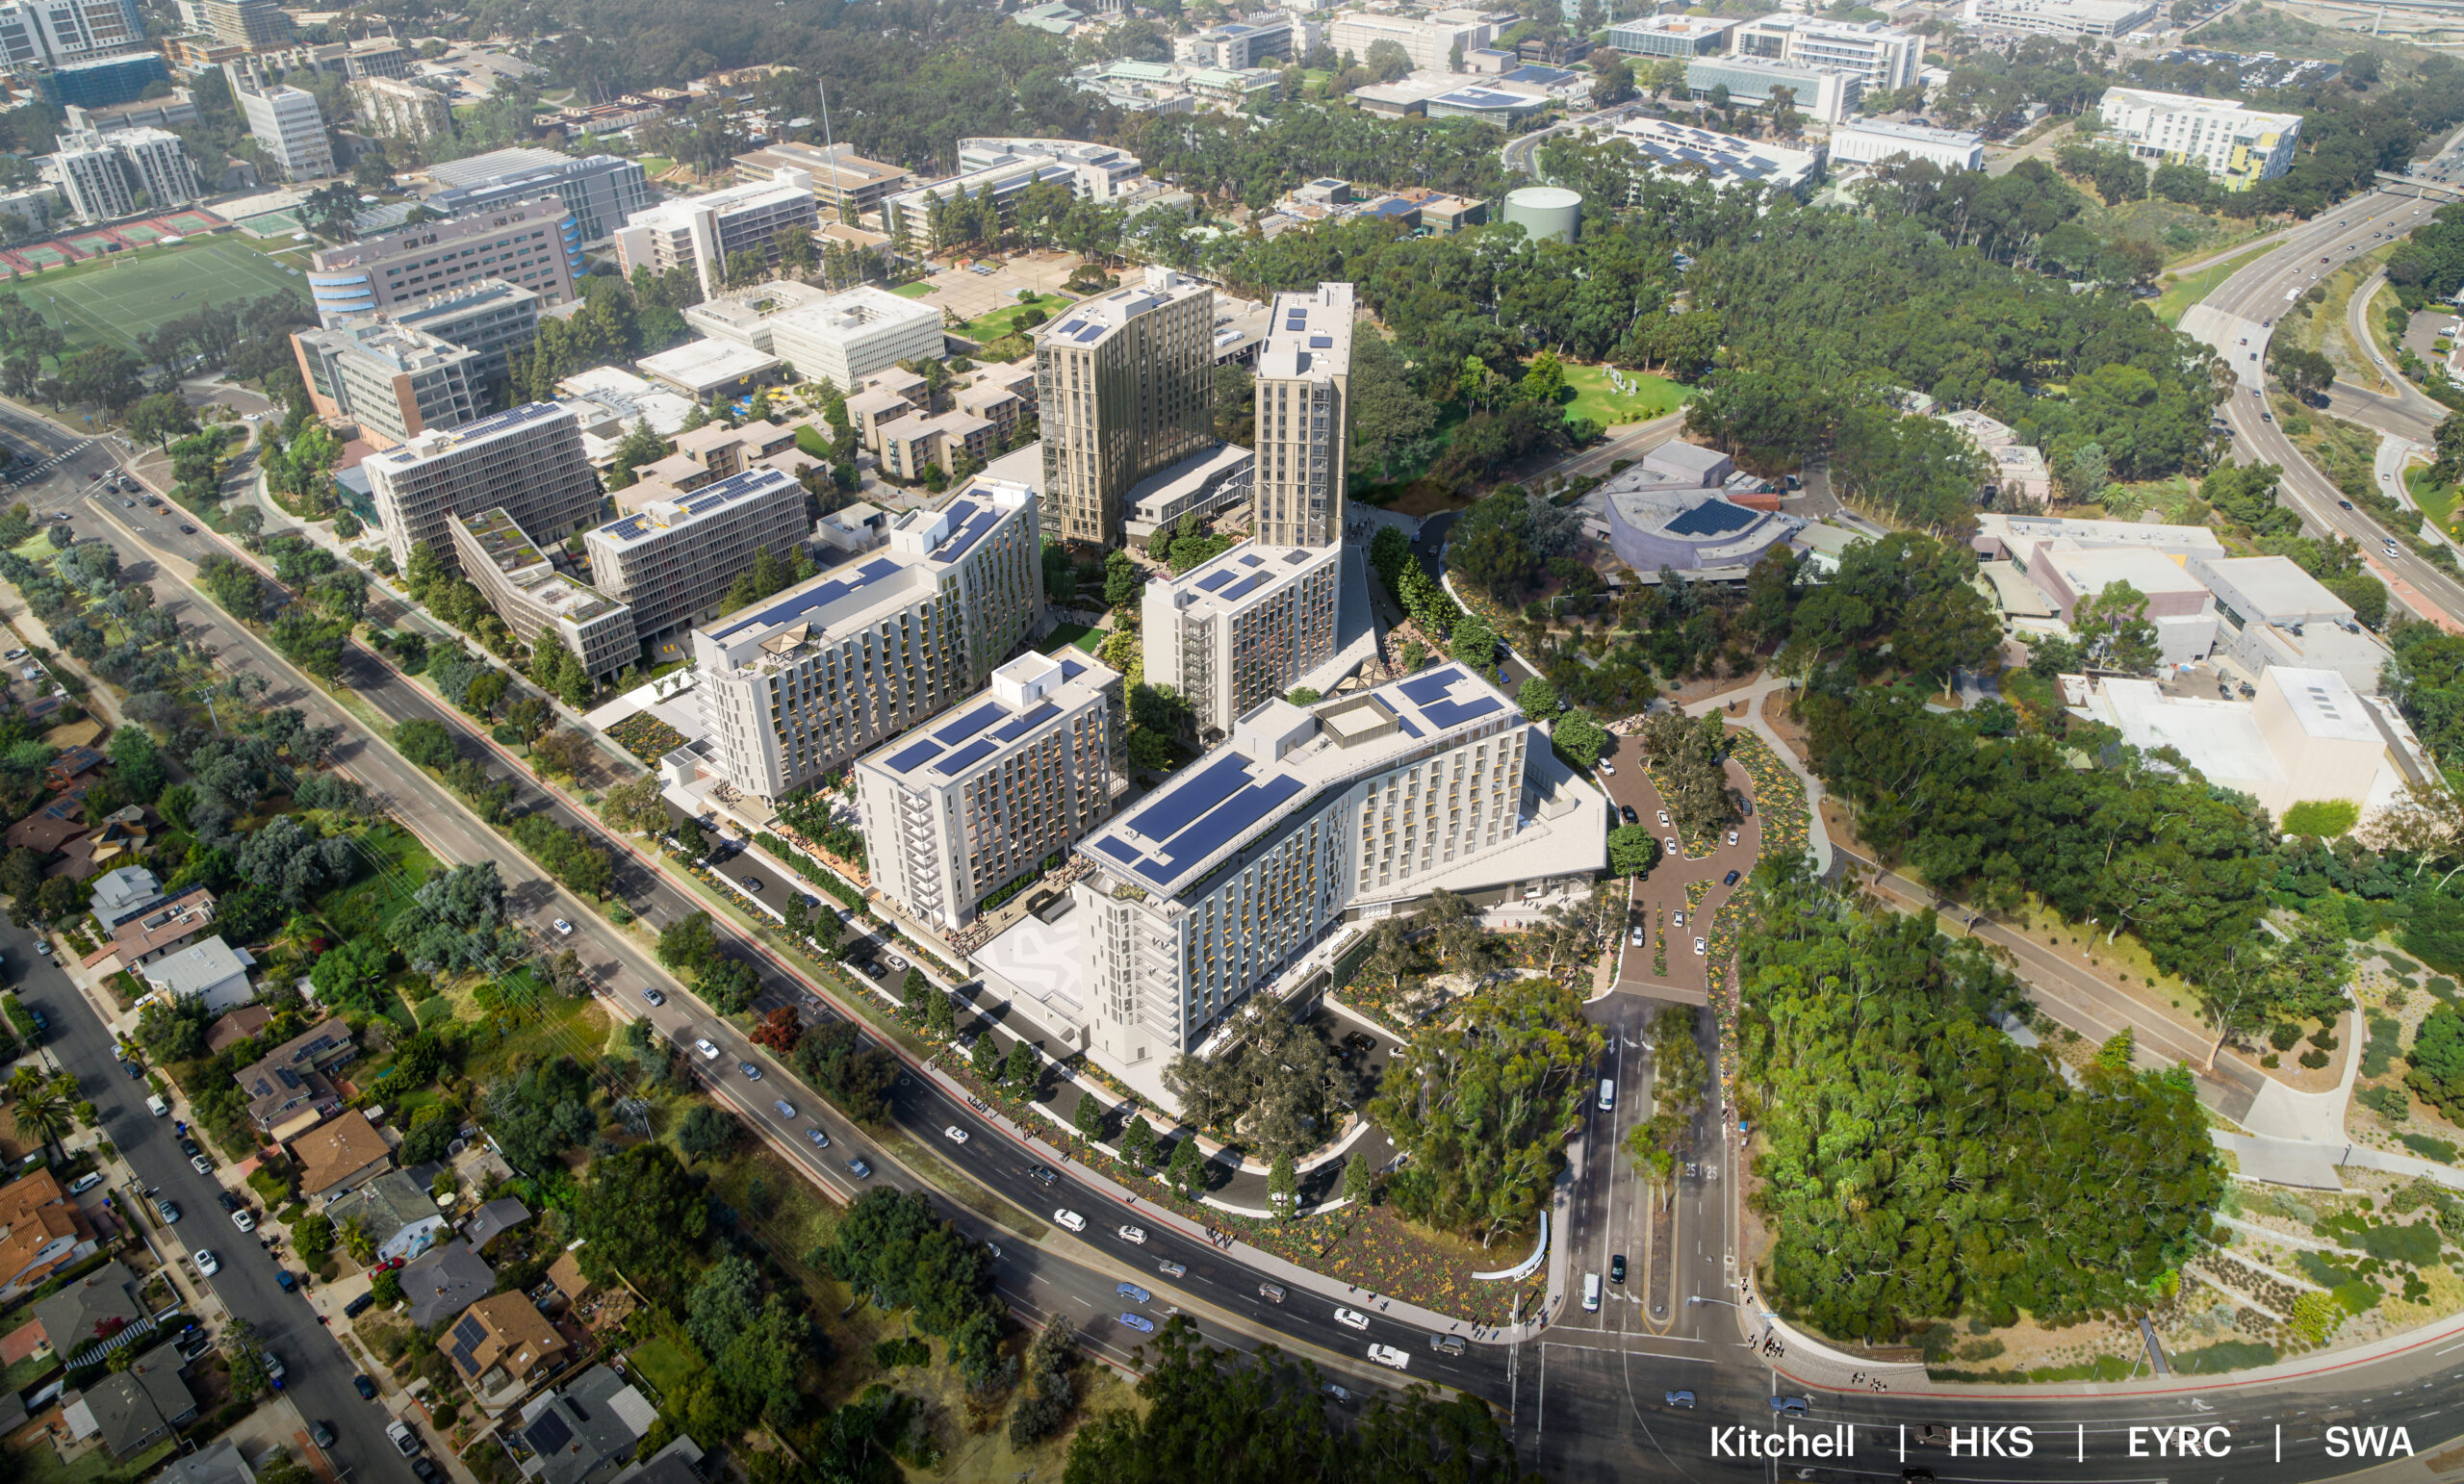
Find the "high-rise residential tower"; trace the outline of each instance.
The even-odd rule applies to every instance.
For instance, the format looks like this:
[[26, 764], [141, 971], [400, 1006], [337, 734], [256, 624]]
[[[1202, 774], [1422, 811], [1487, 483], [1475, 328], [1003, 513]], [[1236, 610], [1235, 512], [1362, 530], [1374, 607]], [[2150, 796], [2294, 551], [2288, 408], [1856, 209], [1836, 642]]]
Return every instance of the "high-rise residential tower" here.
[[363, 462], [387, 543], [397, 565], [407, 567], [414, 545], [425, 543], [450, 571], [458, 568], [458, 555], [449, 532], [449, 518], [456, 513], [474, 515], [501, 506], [530, 538], [552, 546], [595, 514], [600, 502], [598, 480], [582, 448], [578, 413], [562, 403], [530, 403], [452, 430], [427, 430]]
[[1339, 545], [1343, 536], [1348, 418], [1348, 394], [1354, 315], [1351, 284], [1331, 282], [1311, 294], [1286, 293], [1276, 295], [1268, 334], [1257, 360], [1253, 496], [1255, 539], [1264, 547], [1319, 547]]
[[1151, 266], [1141, 283], [1075, 305], [1037, 334], [1037, 374], [1049, 530], [1061, 539], [1109, 546], [1121, 544], [1130, 488], [1150, 474], [1202, 449], [1212, 442], [1213, 296], [1211, 288]]

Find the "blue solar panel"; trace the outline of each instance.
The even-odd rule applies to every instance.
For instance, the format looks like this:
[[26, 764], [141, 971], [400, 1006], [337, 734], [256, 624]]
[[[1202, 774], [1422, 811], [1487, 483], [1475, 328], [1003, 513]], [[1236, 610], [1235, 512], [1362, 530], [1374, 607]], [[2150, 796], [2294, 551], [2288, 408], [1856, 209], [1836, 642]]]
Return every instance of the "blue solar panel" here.
[[891, 771], [903, 773], [908, 772], [922, 762], [941, 753], [944, 749], [938, 743], [926, 739], [905, 750], [888, 759], [887, 766]]
[[902, 569], [902, 563], [883, 556], [865, 564], [848, 576], [832, 580], [775, 604], [718, 632], [717, 637], [724, 640], [752, 628], [777, 624], [829, 604]]
[[1227, 601], [1236, 600], [1266, 584], [1270, 578], [1266, 575], [1252, 575], [1219, 595], [1223, 599]]
[[1433, 725], [1444, 729], [1500, 709], [1501, 704], [1495, 697], [1484, 696], [1466, 703], [1442, 701], [1424, 706], [1424, 715]]
[[934, 764], [934, 771], [945, 777], [954, 777], [975, 762], [996, 751], [997, 745], [989, 739], [979, 739]]
[[1396, 720], [1399, 729], [1406, 736], [1418, 738], [1424, 735], [1409, 718], [1398, 713]]
[[1308, 343], [1312, 348], [1326, 348], [1332, 346], [1332, 337], [1327, 335], [1320, 334], [1310, 336]]
[[1417, 704], [1424, 706], [1433, 701], [1442, 698], [1453, 684], [1465, 677], [1459, 667], [1450, 665], [1427, 675], [1401, 682], [1398, 688], [1405, 698]]
[[1061, 324], [1054, 333], [1063, 336], [1071, 336], [1084, 325], [1085, 321], [1081, 320], [1071, 320]]
[[1248, 781], [1248, 759], [1235, 753], [1219, 759], [1194, 776], [1186, 778], [1179, 787], [1154, 798], [1152, 803], [1123, 820], [1124, 825], [1149, 840], [1168, 840], [1200, 816], [1220, 804]]
[[1245, 553], [1240, 558], [1241, 564], [1253, 568], [1259, 566], [1261, 559], [1254, 554]]
[[935, 732], [936, 739], [947, 746], [955, 746], [998, 721], [1004, 713], [1003, 708], [995, 703], [987, 703]]
[[1115, 837], [1107, 836], [1094, 841], [1094, 848], [1125, 864], [1135, 865], [1143, 858], [1139, 851]]
[[1104, 327], [1099, 325], [1090, 325], [1077, 333], [1074, 339], [1083, 344], [1100, 338], [1104, 332]]
[[1302, 790], [1302, 783], [1287, 775], [1275, 775], [1244, 790], [1172, 843], [1168, 856], [1175, 878], [1261, 822], [1278, 806]]
[[1062, 678], [1065, 683], [1088, 672], [1089, 667], [1083, 663], [1065, 659], [1061, 662]]
[[1235, 574], [1228, 570], [1215, 572], [1195, 584], [1199, 589], [1212, 593], [1234, 580]]
[[1667, 523], [1664, 528], [1668, 533], [1692, 537], [1725, 534], [1745, 529], [1760, 518], [1759, 514], [1719, 499], [1711, 499], [1682, 513]]
[[1014, 742], [1060, 712], [1060, 708], [1056, 704], [1044, 703], [991, 732], [991, 737], [1000, 742]]

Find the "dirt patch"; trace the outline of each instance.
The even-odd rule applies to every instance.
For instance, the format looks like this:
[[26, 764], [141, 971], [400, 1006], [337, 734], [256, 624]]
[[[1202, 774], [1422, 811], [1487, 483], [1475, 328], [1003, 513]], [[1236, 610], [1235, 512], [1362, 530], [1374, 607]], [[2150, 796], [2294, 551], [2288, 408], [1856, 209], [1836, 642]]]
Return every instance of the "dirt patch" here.
[[1363, 492], [1353, 499], [1403, 515], [1423, 519], [1442, 512], [1467, 510], [1475, 501], [1448, 486], [1424, 478], [1399, 486], [1380, 486]]

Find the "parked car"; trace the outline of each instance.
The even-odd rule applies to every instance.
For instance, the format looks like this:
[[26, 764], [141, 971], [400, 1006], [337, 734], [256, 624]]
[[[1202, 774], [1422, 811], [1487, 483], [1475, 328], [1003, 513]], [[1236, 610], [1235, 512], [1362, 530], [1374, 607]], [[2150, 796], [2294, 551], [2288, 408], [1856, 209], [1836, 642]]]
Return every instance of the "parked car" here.
[[1707, 956], [1707, 940], [1703, 937], [1698, 936], [1693, 939], [1693, 949], [1695, 956]]
[[1638, 825], [1638, 816], [1633, 806], [1630, 805], [1620, 805], [1619, 808], [1620, 816], [1624, 824], [1630, 825]]
[[372, 1379], [364, 1373], [353, 1375], [352, 1384], [364, 1400], [375, 1400], [377, 1395], [377, 1390]]
[[100, 1171], [93, 1171], [80, 1177], [67, 1188], [68, 1194], [79, 1194], [102, 1183], [104, 1176]]
[[1734, 846], [1738, 844], [1740, 839], [1740, 832], [1732, 828], [1727, 832], [1726, 843], [1730, 846]]
[[1680, 843], [1674, 835], [1664, 836], [1662, 843], [1668, 855], [1675, 857], [1681, 854]]
[[1723, 884], [1727, 886], [1734, 886], [1740, 879], [1740, 872], [1734, 869], [1728, 871], [1723, 879]]
[[1410, 1354], [1399, 1347], [1373, 1343], [1367, 1348], [1367, 1354], [1373, 1362], [1399, 1370], [1408, 1370]]
[[374, 1305], [376, 1301], [372, 1291], [357, 1295], [346, 1303], [343, 1311], [346, 1318], [355, 1318]]
[[237, 1193], [227, 1190], [218, 1190], [216, 1197], [218, 1206], [227, 1213], [236, 1212], [244, 1208], [245, 1203]]
[[278, 1354], [269, 1349], [261, 1351], [260, 1357], [263, 1368], [269, 1379], [279, 1389], [287, 1373], [287, 1369]]
[[1671, 823], [1670, 815], [1665, 808], [1656, 811], [1657, 824], [1664, 829], [1669, 827]]
[[164, 1198], [157, 1201], [158, 1214], [163, 1221], [167, 1224], [176, 1224], [182, 1217], [180, 1207], [173, 1201]]
[[212, 1276], [218, 1272], [220, 1265], [218, 1257], [210, 1249], [200, 1248], [193, 1253], [193, 1261], [199, 1272], [207, 1276]]
[[170, 1105], [159, 1094], [149, 1094], [145, 1101], [149, 1111], [155, 1117], [165, 1117], [170, 1114]]
[[278, 1287], [285, 1292], [293, 1292], [297, 1291], [297, 1280], [288, 1268], [277, 1268], [276, 1279]]
[[311, 1433], [312, 1441], [320, 1449], [329, 1449], [333, 1447], [336, 1440], [331, 1428], [325, 1421], [320, 1420], [312, 1424]]
[[1338, 1306], [1333, 1313], [1337, 1322], [1356, 1330], [1366, 1330], [1369, 1326], [1369, 1319], [1367, 1316], [1351, 1309]]
[[257, 1223], [251, 1212], [244, 1207], [230, 1213], [232, 1222], [236, 1228], [244, 1233], [253, 1231]]
[[190, 1161], [192, 1170], [201, 1175], [211, 1175], [215, 1167], [208, 1157], [201, 1153], [191, 1157]]
[[421, 1446], [417, 1436], [405, 1422], [398, 1420], [387, 1425], [386, 1435], [403, 1458], [408, 1458], [420, 1451]]

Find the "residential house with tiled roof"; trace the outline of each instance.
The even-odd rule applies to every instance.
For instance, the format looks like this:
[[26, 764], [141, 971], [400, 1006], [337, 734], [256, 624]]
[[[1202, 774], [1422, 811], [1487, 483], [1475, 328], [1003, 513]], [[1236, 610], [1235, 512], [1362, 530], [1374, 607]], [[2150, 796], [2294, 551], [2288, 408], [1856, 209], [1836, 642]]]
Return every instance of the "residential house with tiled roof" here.
[[181, 1359], [173, 1348], [164, 1345], [138, 1359], [128, 1370], [105, 1375], [64, 1408], [63, 1418], [74, 1439], [99, 1434], [103, 1445], [116, 1459], [128, 1460], [162, 1442], [197, 1416], [195, 1398], [180, 1376]]
[[300, 1035], [269, 1050], [260, 1060], [236, 1075], [235, 1081], [249, 1101], [249, 1116], [256, 1127], [281, 1142], [295, 1137], [340, 1111], [344, 1101], [329, 1077], [329, 1071], [356, 1055], [347, 1024], [339, 1017], [329, 1017]]
[[399, 1269], [399, 1278], [409, 1309], [408, 1317], [413, 1327], [427, 1332], [459, 1316], [474, 1303], [495, 1292], [495, 1270], [465, 1242], [457, 1240], [430, 1249]]
[[116, 1260], [67, 1284], [59, 1292], [31, 1305], [54, 1352], [64, 1366], [98, 1358], [151, 1335], [154, 1326], [134, 1299], [135, 1274]]
[[74, 799], [61, 798], [52, 800], [39, 809], [11, 826], [5, 836], [8, 849], [31, 849], [47, 856], [87, 832], [82, 796]]
[[0, 1188], [0, 1301], [13, 1300], [61, 1270], [92, 1255], [97, 1248], [93, 1231], [49, 1169], [39, 1169]]
[[218, 1056], [232, 1046], [260, 1035], [271, 1021], [274, 1011], [264, 1005], [249, 1005], [238, 1008], [215, 1019], [207, 1029], [207, 1047], [209, 1056]]
[[304, 1199], [321, 1204], [334, 1202], [393, 1165], [390, 1148], [381, 1134], [365, 1116], [346, 1113], [295, 1139], [288, 1147], [299, 1166], [299, 1190]]
[[498, 1293], [473, 1304], [437, 1342], [482, 1407], [499, 1412], [564, 1364], [571, 1347], [523, 1292]]

